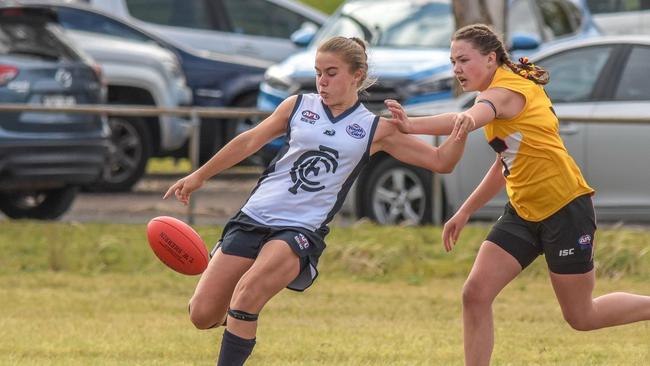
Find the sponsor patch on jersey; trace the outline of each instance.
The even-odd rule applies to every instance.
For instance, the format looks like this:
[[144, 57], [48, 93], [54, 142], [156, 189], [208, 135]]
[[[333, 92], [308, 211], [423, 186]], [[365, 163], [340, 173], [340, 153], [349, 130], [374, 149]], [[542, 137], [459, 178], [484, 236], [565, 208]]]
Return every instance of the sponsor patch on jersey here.
[[316, 120], [320, 119], [320, 116], [316, 113], [309, 110], [305, 110], [301, 113], [302, 115], [303, 116], [299, 119], [302, 121], [311, 124], [315, 124]]
[[309, 242], [305, 235], [301, 233], [294, 237], [295, 240], [301, 250], [307, 249], [309, 246]]
[[346, 128], [346, 132], [352, 137], [358, 139], [365, 137], [366, 133], [364, 129], [360, 126], [358, 124], [354, 123], [355, 124], [349, 125]]
[[323, 133], [328, 136], [334, 136], [336, 131], [333, 129], [326, 129]]
[[583, 250], [590, 249], [590, 248], [592, 244], [592, 239], [591, 235], [587, 234], [584, 235], [583, 235], [578, 239], [578, 243], [579, 247]]

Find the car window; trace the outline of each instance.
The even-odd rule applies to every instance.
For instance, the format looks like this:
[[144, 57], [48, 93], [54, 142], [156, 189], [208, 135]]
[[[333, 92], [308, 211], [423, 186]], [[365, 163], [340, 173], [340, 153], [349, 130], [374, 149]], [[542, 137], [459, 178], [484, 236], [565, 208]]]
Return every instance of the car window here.
[[630, 101], [641, 100], [650, 101], [650, 63], [647, 61], [650, 60], [650, 47], [637, 46], [633, 48], [622, 74], [615, 96], [615, 100], [625, 100]]
[[573, 20], [567, 10], [560, 1], [548, 0], [538, 1], [543, 20], [543, 30], [547, 39], [553, 39], [561, 36], [568, 35], [575, 32], [575, 25], [572, 20]]
[[[535, 14], [529, 0], [517, 0], [513, 2], [508, 10], [508, 21], [507, 25], [509, 34], [520, 34], [536, 36], [541, 38], [539, 31], [539, 26], [537, 22], [537, 18], [533, 15]], [[522, 21], [522, 19], [530, 19], [530, 21]]]
[[330, 22], [312, 41], [312, 45], [316, 45], [333, 36], [359, 37], [366, 40], [370, 45], [389, 47], [406, 47], [449, 48], [452, 34], [454, 29], [452, 9], [449, 3], [408, 1], [394, 1], [378, 0], [370, 2], [352, 2], [344, 4], [338, 16]]
[[0, 23], [0, 55], [10, 55], [56, 61], [76, 61], [80, 59], [71, 49], [67, 47], [57, 35], [61, 31], [53, 25], [33, 22], [16, 22], [3, 19]]
[[172, 0], [126, 0], [126, 4], [131, 15], [136, 18], [144, 21], [164, 25], [182, 27], [204, 29], [213, 29], [208, 10], [204, 1]]
[[118, 22], [104, 16], [77, 9], [67, 8], [58, 8], [58, 16], [59, 22], [65, 29], [74, 30], [104, 34], [127, 39], [139, 41], [149, 41], [150, 39], [144, 35]]
[[633, 11], [646, 10], [650, 10], [650, 1], [646, 0], [587, 0], [588, 6], [591, 12], [595, 14], [604, 13], [611, 13]]
[[261, 0], [224, 0], [224, 5], [235, 33], [283, 38], [288, 38], [306, 22], [311, 20], [288, 9], [279, 6], [270, 2]]
[[595, 85], [603, 68], [612, 52], [613, 46], [596, 46], [582, 48], [565, 52], [552, 56], [537, 62], [550, 73], [550, 82], [544, 87], [547, 93], [553, 102], [584, 102], [590, 100]]

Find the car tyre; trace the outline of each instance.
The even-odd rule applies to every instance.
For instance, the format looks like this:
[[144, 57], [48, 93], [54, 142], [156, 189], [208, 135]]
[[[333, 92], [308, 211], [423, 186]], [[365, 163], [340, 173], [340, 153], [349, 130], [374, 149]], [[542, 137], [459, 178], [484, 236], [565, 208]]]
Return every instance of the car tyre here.
[[33, 191], [24, 191], [6, 192], [0, 193], [0, 210], [7, 216], [14, 219], [28, 219], [51, 220], [56, 219], [69, 210], [76, 196], [77, 187], [70, 186], [56, 189]]
[[432, 222], [432, 174], [427, 170], [404, 164], [392, 158], [388, 158], [375, 165], [366, 182], [363, 186], [368, 187], [363, 194], [364, 198], [362, 202], [363, 215], [378, 223], [386, 225], [418, 225]]
[[148, 160], [152, 154], [152, 140], [151, 135], [145, 121], [139, 118], [110, 117], [109, 124], [111, 131], [111, 142], [109, 150], [109, 160], [98, 182], [88, 187], [88, 190], [94, 191], [115, 192], [129, 191], [139, 180], [144, 174]]

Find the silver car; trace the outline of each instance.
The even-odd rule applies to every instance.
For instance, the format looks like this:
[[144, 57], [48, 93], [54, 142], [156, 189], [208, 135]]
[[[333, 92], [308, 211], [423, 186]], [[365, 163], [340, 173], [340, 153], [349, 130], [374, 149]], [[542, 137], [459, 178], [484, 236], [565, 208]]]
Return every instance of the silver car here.
[[93, 6], [127, 20], [166, 39], [174, 44], [190, 48], [228, 54], [241, 55], [276, 62], [280, 61], [298, 49], [289, 38], [298, 30], [319, 28], [327, 18], [325, 14], [298, 1], [292, 0], [160, 0], [153, 2], [149, 0], [84, 0]]
[[[650, 143], [650, 36], [617, 36], [568, 42], [544, 50], [531, 59], [548, 70], [552, 80], [545, 88], [561, 121], [560, 132], [566, 147], [579, 166], [587, 181], [596, 191], [594, 202], [598, 218], [609, 221], [650, 221]], [[395, 223], [402, 222], [419, 223], [431, 220], [431, 176], [405, 166], [374, 166], [371, 175], [382, 177], [375, 185], [360, 187], [353, 193], [369, 195], [373, 203], [374, 218], [383, 223]], [[479, 183], [495, 158], [494, 152], [486, 142], [482, 130], [470, 134], [464, 155], [452, 174], [442, 176], [445, 213], [448, 217], [458, 209]], [[475, 95], [466, 94], [452, 101], [432, 103], [407, 110], [410, 115], [424, 115], [463, 110], [471, 106]], [[501, 213], [507, 198], [503, 191], [472, 217], [492, 220]], [[611, 118], [611, 123], [578, 123], [562, 118], [564, 115], [588, 119], [593, 117]], [[641, 117], [647, 119], [647, 124], [621, 123], [619, 117]], [[433, 141], [431, 135], [421, 137]]]

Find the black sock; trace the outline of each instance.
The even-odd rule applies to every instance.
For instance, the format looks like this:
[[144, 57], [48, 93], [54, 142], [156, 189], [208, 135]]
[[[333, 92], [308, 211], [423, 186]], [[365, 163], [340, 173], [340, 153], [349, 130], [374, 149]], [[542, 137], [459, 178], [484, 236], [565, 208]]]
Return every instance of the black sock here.
[[219, 357], [217, 366], [242, 366], [251, 353], [256, 342], [255, 338], [251, 339], [245, 339], [237, 336], [231, 333], [226, 329], [223, 335]]

